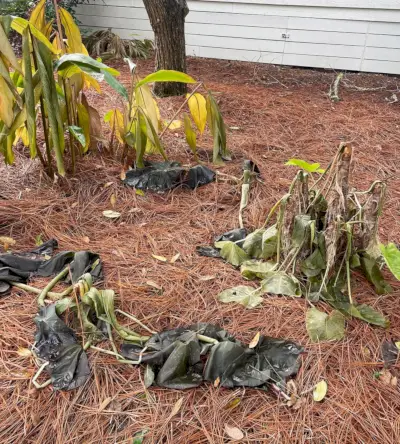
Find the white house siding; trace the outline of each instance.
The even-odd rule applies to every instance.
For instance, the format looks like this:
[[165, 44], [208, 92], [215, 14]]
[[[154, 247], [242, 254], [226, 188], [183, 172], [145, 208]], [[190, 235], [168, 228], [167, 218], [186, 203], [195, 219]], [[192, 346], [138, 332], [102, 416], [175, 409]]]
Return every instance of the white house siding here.
[[[188, 2], [190, 11], [186, 19], [186, 34], [187, 54], [204, 57], [312, 67], [400, 74], [400, 0], [218, 0], [194, 0]], [[122, 37], [152, 38], [153, 34], [142, 0], [88, 0], [92, 4], [80, 6], [78, 16], [84, 28], [110, 28]]]

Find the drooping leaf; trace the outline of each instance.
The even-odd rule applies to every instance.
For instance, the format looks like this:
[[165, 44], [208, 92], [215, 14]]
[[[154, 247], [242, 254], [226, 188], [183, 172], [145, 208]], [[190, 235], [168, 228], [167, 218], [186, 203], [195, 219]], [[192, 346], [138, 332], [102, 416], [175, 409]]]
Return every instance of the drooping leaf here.
[[344, 339], [345, 334], [345, 320], [343, 315], [338, 311], [334, 311], [329, 315], [318, 310], [317, 308], [313, 307], [308, 310], [306, 316], [306, 327], [311, 340], [314, 342], [336, 340]]
[[385, 261], [388, 267], [397, 280], [400, 280], [400, 251], [393, 242], [386, 245], [380, 244], [380, 250]]
[[43, 32], [43, 31], [45, 27], [45, 14], [46, 0], [40, 0], [32, 11], [29, 18], [29, 22], [34, 25], [37, 29]]
[[313, 393], [313, 397], [314, 401], [319, 402], [323, 400], [327, 394], [328, 386], [325, 380], [321, 380], [315, 387]]
[[384, 294], [392, 292], [391, 286], [387, 283], [386, 283], [376, 260], [367, 254], [363, 253], [360, 257], [361, 268], [364, 274], [370, 283], [371, 282], [374, 286], [377, 294]]
[[314, 277], [319, 275], [326, 267], [325, 261], [319, 248], [317, 248], [313, 253], [302, 262], [301, 267], [301, 271], [308, 277]]
[[196, 125], [200, 133], [203, 134], [207, 121], [207, 111], [206, 100], [204, 96], [200, 93], [196, 93], [191, 96], [188, 93], [187, 97], [190, 97], [188, 101], [189, 110]]
[[48, 50], [55, 54], [59, 54], [61, 50], [59, 50], [53, 46], [46, 36], [33, 25], [23, 18], [21, 17], [14, 17], [11, 26], [15, 31], [22, 35], [24, 30], [28, 28], [31, 34], [40, 42], [47, 47]]
[[208, 94], [206, 103], [207, 107], [207, 119], [211, 133], [213, 137], [214, 144], [213, 151], [213, 162], [218, 164], [222, 162], [222, 160], [230, 160], [231, 156], [229, 150], [227, 149], [226, 134], [226, 130], [224, 121], [217, 104], [210, 91]]
[[147, 115], [144, 112], [143, 116], [147, 126], [147, 130], [146, 132], [148, 139], [152, 144], [157, 152], [161, 154], [163, 158], [167, 161], [168, 159], [156, 130], [152, 122]]
[[279, 295], [283, 295], [296, 297], [300, 297], [302, 294], [299, 281], [293, 276], [286, 273], [282, 271], [269, 271], [261, 283], [263, 291], [267, 293]]
[[309, 237], [310, 226], [311, 222], [311, 216], [304, 214], [300, 214], [295, 216], [294, 220], [294, 224], [292, 234], [292, 246], [298, 248], [302, 246]]
[[250, 258], [243, 249], [240, 248], [235, 242], [228, 241], [215, 242], [215, 247], [221, 249], [220, 252], [221, 257], [234, 266], [240, 266], [244, 262], [249, 260]]
[[3, 77], [0, 76], [0, 120], [2, 120], [9, 129], [12, 126], [14, 118], [13, 106], [14, 102], [14, 97], [6, 82]]
[[7, 35], [4, 29], [3, 28], [1, 21], [0, 23], [0, 53], [11, 65], [15, 70], [22, 74], [21, 66], [20, 65], [15, 54], [11, 45], [7, 37]]
[[325, 171], [326, 170], [320, 168], [320, 164], [319, 163], [315, 163], [311, 164], [301, 159], [290, 159], [284, 164], [287, 165], [292, 166], [296, 166], [310, 173], [318, 172], [319, 173], [324, 173]]
[[196, 157], [197, 157], [197, 150], [196, 133], [193, 131], [191, 123], [189, 116], [185, 113], [184, 116], [184, 128], [185, 132], [186, 140], [191, 150]]
[[128, 93], [126, 89], [121, 83], [116, 80], [114, 76], [107, 71], [104, 71], [104, 78], [107, 83], [117, 92], [121, 95], [124, 99], [129, 100], [129, 98]]
[[170, 70], [160, 70], [147, 76], [136, 84], [136, 89], [145, 84], [156, 82], [171, 82], [192, 83], [196, 83], [196, 81], [190, 76], [184, 73], [178, 71]]
[[108, 123], [109, 123], [110, 128], [114, 131], [115, 135], [120, 143], [123, 144], [124, 142], [124, 135], [125, 131], [124, 122], [124, 118], [121, 112], [117, 109], [114, 109], [107, 112], [104, 117], [104, 121]]
[[64, 28], [66, 37], [68, 42], [68, 46], [69, 52], [74, 53], [78, 53], [82, 52], [82, 40], [80, 31], [75, 21], [71, 15], [67, 10], [63, 8], [59, 8], [59, 12], [61, 23]]
[[250, 257], [259, 259], [263, 259], [263, 241], [262, 243], [263, 237], [264, 232], [265, 234], [265, 229], [258, 229], [247, 235], [244, 241], [243, 245], [243, 249]]
[[262, 237], [262, 258], [268, 259], [276, 255], [277, 250], [278, 238], [278, 231], [275, 225], [274, 225], [265, 230]]
[[247, 308], [253, 308], [261, 304], [263, 300], [261, 296], [261, 291], [249, 286], [245, 286], [241, 285], [233, 288], [222, 291], [217, 297], [219, 301], [226, 303], [232, 302], [236, 302], [242, 305]]
[[159, 128], [159, 116], [160, 114], [157, 103], [154, 99], [150, 89], [148, 85], [145, 84], [140, 87], [134, 90], [135, 100], [134, 106], [140, 107], [143, 112], [148, 118], [151, 122], [154, 128], [157, 129]]
[[276, 262], [263, 262], [255, 260], [248, 260], [250, 261], [242, 262], [240, 270], [243, 277], [249, 280], [253, 280], [257, 278], [262, 279], [266, 277], [267, 273], [273, 270], [276, 266]]
[[86, 145], [86, 138], [84, 132], [84, 131], [81, 127], [73, 125], [72, 125], [68, 127], [68, 128], [70, 132], [77, 141], [81, 144], [84, 149]]
[[[24, 86], [27, 120], [27, 127], [29, 138], [30, 155], [32, 159], [37, 155], [36, 132], [36, 112], [34, 90], [32, 76], [31, 56], [29, 32], [27, 28], [23, 33], [22, 38], [22, 48], [24, 67], [25, 78], [24, 81]], [[35, 9], [36, 10], [45, 0], [42, 0]], [[44, 5], [42, 8], [44, 15]]]
[[84, 54], [76, 53], [71, 54], [64, 54], [55, 64], [54, 69], [57, 71], [65, 69], [71, 65], [75, 65], [79, 67], [87, 67], [99, 72], [107, 72], [113, 76], [118, 76], [119, 72], [116, 70]]

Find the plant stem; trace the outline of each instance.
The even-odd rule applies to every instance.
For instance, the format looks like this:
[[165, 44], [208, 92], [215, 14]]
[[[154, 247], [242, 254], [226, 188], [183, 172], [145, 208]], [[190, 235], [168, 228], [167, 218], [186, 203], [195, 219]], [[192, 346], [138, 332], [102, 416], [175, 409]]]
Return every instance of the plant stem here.
[[145, 325], [135, 317], [119, 309], [116, 309], [115, 312], [118, 313], [119, 313], [134, 321], [135, 322], [147, 331], [153, 335], [157, 333], [158, 332], [153, 331]]
[[[71, 286], [67, 288], [67, 289], [60, 293], [52, 292], [48, 291], [47, 296], [48, 298], [54, 301], [61, 299], [69, 295], [73, 290], [73, 286]], [[43, 290], [28, 285], [26, 284], [14, 282], [10, 282], [11, 285], [26, 291], [29, 291], [35, 294], [39, 295], [42, 291]]]
[[45, 305], [44, 301], [49, 291], [63, 278], [68, 274], [69, 268], [67, 267], [66, 266], [64, 270], [63, 270], [51, 280], [41, 292], [39, 295], [38, 300], [38, 304], [39, 306], [43, 306]]
[[164, 129], [160, 135], [159, 139], [161, 140], [163, 136], [168, 129], [172, 123], [182, 110], [184, 106], [188, 103], [189, 100], [195, 93], [203, 84], [204, 83], [199, 83], [190, 94], [191, 95], [188, 95], [186, 99], [177, 111]]

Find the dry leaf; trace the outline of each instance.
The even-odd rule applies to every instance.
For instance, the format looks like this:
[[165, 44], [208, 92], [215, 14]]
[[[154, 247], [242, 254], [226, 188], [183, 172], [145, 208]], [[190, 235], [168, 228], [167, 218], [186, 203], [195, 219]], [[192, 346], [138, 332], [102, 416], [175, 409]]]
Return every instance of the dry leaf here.
[[75, 202], [71, 204], [71, 208], [74, 208], [78, 206], [78, 202]]
[[243, 439], [244, 438], [244, 434], [243, 433], [239, 428], [225, 424], [225, 431], [226, 433], [231, 439], [235, 441], [239, 441]]
[[32, 354], [31, 350], [27, 349], [28, 348], [19, 347], [17, 353], [19, 356], [24, 357], [28, 357], [32, 356]]
[[207, 281], [212, 280], [216, 278], [216, 276], [212, 275], [205, 275], [207, 276], [202, 276], [198, 279], [202, 281]]
[[397, 386], [397, 381], [398, 383], [397, 377], [392, 375], [392, 374], [388, 369], [384, 369], [379, 375], [379, 379], [384, 385], [388, 385]]
[[286, 390], [289, 394], [297, 396], [298, 394], [297, 386], [296, 385], [294, 381], [294, 380], [290, 379], [286, 384]]
[[90, 242], [90, 238], [88, 236], [84, 236], [82, 239], [84, 243], [89, 244]]
[[322, 401], [325, 397], [327, 392], [328, 387], [326, 382], [325, 380], [321, 380], [315, 387], [313, 393], [313, 397], [314, 401], [318, 402]]
[[112, 185], [113, 185], [114, 182], [108, 182], [104, 184], [104, 188], [106, 188]]
[[107, 397], [109, 398], [104, 399], [102, 403], [101, 403], [99, 407], [98, 412], [102, 412], [104, 410], [108, 407], [112, 400], [112, 397]]
[[160, 290], [162, 290], [162, 287], [153, 281], [147, 281], [146, 283], [147, 285], [157, 289]]
[[120, 217], [121, 215], [121, 213], [111, 210], [107, 210], [103, 211], [103, 216], [108, 217], [106, 218], [116, 219]]
[[157, 260], [162, 262], [166, 262], [168, 261], [167, 258], [163, 257], [165, 256], [160, 256], [152, 254], [152, 257]]
[[116, 194], [112, 194], [110, 198], [110, 202], [112, 207], [114, 208], [117, 201], [117, 199], [115, 195]]
[[249, 344], [249, 348], [252, 349], [256, 347], [259, 341], [260, 337], [260, 332], [257, 332], [257, 333]]
[[125, 170], [121, 170], [120, 177], [121, 180], [125, 180], [126, 176], [126, 172]]
[[177, 414], [180, 410], [182, 406], [184, 398], [183, 397], [179, 399], [178, 400], [175, 404], [173, 408], [169, 417], [169, 419], [170, 419]]
[[31, 419], [33, 426], [37, 427], [36, 426], [40, 423], [41, 416], [40, 414], [31, 412]]
[[214, 384], [213, 384], [216, 389], [219, 385], [220, 383], [220, 377], [217, 377], [214, 382]]
[[240, 404], [241, 400], [240, 398], [236, 398], [234, 399], [227, 404], [226, 408], [229, 409], [233, 409], [235, 408]]
[[174, 263], [179, 259], [180, 255], [180, 253], [178, 253], [172, 257], [170, 261], [170, 263]]
[[302, 397], [300, 398], [296, 398], [296, 402], [293, 404], [292, 408], [293, 410], [297, 410], [301, 408], [306, 402], [306, 399]]
[[4, 250], [8, 250], [10, 246], [12, 246], [16, 244], [16, 242], [13, 238], [5, 236], [0, 236], [0, 243], [4, 244], [3, 245]]
[[370, 359], [371, 357], [371, 352], [369, 348], [368, 347], [364, 347], [362, 350], [363, 354], [366, 359]]

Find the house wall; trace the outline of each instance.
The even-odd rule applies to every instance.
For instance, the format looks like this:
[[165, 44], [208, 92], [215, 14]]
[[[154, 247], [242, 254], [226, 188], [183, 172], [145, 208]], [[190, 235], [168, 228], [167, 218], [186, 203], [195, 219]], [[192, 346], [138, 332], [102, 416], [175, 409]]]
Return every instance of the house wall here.
[[[400, 0], [201, 0], [187, 1], [190, 11], [186, 19], [186, 34], [187, 54], [204, 57], [312, 67], [400, 74]], [[109, 28], [124, 38], [153, 38], [153, 33], [142, 0], [89, 0], [90, 4], [81, 6], [78, 11], [78, 17], [85, 29]]]

